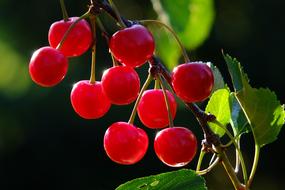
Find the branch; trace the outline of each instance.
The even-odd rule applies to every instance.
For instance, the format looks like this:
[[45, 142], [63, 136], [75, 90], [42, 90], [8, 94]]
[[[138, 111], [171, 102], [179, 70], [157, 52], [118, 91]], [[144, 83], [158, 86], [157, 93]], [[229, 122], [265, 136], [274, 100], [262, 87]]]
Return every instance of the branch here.
[[[216, 135], [207, 124], [208, 122], [212, 122], [216, 120], [216, 117], [213, 115], [205, 113], [202, 109], [198, 108], [200, 107], [194, 103], [188, 103], [183, 101], [187, 108], [192, 111], [192, 112], [195, 116], [200, 124], [201, 127], [204, 133], [204, 138], [205, 138], [202, 143], [203, 149], [203, 151], [216, 153], [216, 154], [218, 158], [221, 162], [225, 169], [232, 182], [232, 183], [236, 190], [246, 190], [246, 188], [239, 180], [225, 152], [225, 149], [221, 146], [223, 146], [220, 140], [219, 136]], [[169, 85], [172, 89], [173, 90], [171, 75], [169, 72], [157, 57], [153, 56], [149, 61], [151, 65], [151, 67], [150, 71], [151, 71], [153, 76], [156, 76], [157, 73], [161, 73]]]
[[117, 24], [118, 22], [119, 24], [121, 19], [123, 23], [128, 27], [132, 26], [135, 23], [133, 22], [128, 20], [122, 17], [118, 18], [117, 14], [116, 13], [113, 9], [112, 7], [107, 0], [91, 0], [91, 4], [93, 4], [97, 9], [101, 11], [103, 10], [107, 13], [115, 20], [116, 20]]
[[[207, 123], [215, 120], [216, 118], [214, 115], [208, 114], [203, 111], [199, 106], [194, 103], [190, 103], [184, 102], [189, 111], [190, 109], [197, 119], [204, 133], [204, 139], [202, 143], [204, 152], [210, 151], [216, 154], [218, 158], [217, 159], [222, 163], [236, 190], [245, 190], [248, 188], [240, 182], [226, 154], [222, 144], [219, 137], [211, 130]], [[107, 0], [98, 1], [100, 0], [91, 0], [91, 6], [94, 5], [96, 13], [103, 10], [107, 12], [110, 16], [118, 22], [122, 22], [128, 27], [136, 23], [137, 22], [130, 21], [125, 19], [115, 12], [110, 5]], [[160, 73], [167, 82], [173, 91], [171, 75], [169, 72], [156, 56], [151, 56], [153, 57], [149, 60], [150, 66], [149, 74], [152, 76], [159, 76]], [[215, 164], [219, 162], [217, 161]]]

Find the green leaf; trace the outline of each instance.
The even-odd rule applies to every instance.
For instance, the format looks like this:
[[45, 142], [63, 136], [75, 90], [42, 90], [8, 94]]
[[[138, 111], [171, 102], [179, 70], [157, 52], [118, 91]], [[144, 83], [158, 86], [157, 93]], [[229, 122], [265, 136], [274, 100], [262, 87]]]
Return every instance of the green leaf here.
[[243, 87], [243, 80], [244, 80], [248, 82], [248, 78], [247, 76], [244, 72], [242, 67], [240, 63], [236, 58], [232, 58], [231, 56], [227, 54], [223, 54], [225, 60], [227, 64], [228, 69], [232, 79], [233, 86], [236, 92], [237, 91], [241, 90]]
[[[226, 61], [230, 72], [235, 90], [235, 95], [242, 110], [248, 122], [253, 133], [255, 139], [255, 143], [261, 147], [272, 142], [276, 140], [279, 133], [285, 121], [285, 115], [284, 106], [281, 105], [276, 96], [275, 93], [267, 89], [262, 88], [258, 89], [251, 87], [247, 76], [244, 72], [240, 64], [236, 59], [231, 57], [228, 55], [223, 55]], [[249, 129], [242, 129], [243, 124], [238, 124], [236, 120], [236, 127], [235, 127], [238, 132], [245, 132]], [[240, 123], [244, 123], [243, 119], [242, 117]], [[233, 104], [232, 107], [233, 110]]]
[[231, 92], [230, 97], [231, 116], [230, 122], [234, 132], [235, 136], [238, 135], [242, 135], [240, 134], [246, 133], [250, 131], [250, 127], [248, 123], [247, 119], [234, 93], [232, 93]]
[[281, 129], [284, 124], [285, 119], [285, 115], [284, 106], [281, 106], [274, 92], [273, 92], [268, 89], [260, 88], [261, 89], [252, 88], [248, 83], [244, 83], [244, 89], [237, 93], [237, 98], [245, 114], [250, 125], [255, 138], [256, 143], [261, 147], [272, 142], [276, 140], [279, 133]]
[[120, 185], [116, 190], [207, 190], [204, 179], [200, 176], [197, 175], [194, 171], [186, 169], [182, 169], [176, 171], [159, 174], [135, 179], [125, 183], [125, 184]]
[[212, 90], [212, 92], [215, 92], [216, 90], [225, 88], [225, 83], [223, 79], [223, 76], [222, 76], [220, 71], [219, 70], [215, 65], [211, 63], [207, 63], [210, 67], [212, 70], [214, 77], [214, 86]]
[[[206, 112], [210, 113], [216, 116], [216, 119], [225, 126], [230, 122], [231, 114], [230, 103], [229, 101], [230, 93], [228, 89], [219, 89], [213, 93], [206, 107]], [[213, 123], [209, 123], [210, 128], [211, 128], [214, 133], [219, 135], [220, 137], [224, 135], [225, 134], [225, 130], [224, 130], [220, 127], [217, 125]]]
[[[172, 27], [177, 34], [181, 41], [184, 46], [189, 50], [195, 49], [201, 45], [206, 40], [209, 35], [214, 22], [215, 11], [214, 10], [214, 0], [181, 0], [173, 2], [173, 0], [152, 0], [153, 6], [156, 11], [158, 15], [160, 20], [165, 23]], [[165, 51], [165, 53], [161, 53], [160, 56], [170, 69], [174, 67], [172, 66], [178, 64], [178, 59], [181, 56], [181, 51], [177, 51], [177, 47], [171, 43], [169, 43], [165, 46], [166, 42], [161, 39], [156, 41], [156, 46], [157, 52]], [[172, 36], [171, 41], [175, 42]], [[177, 57], [177, 52], [179, 54], [178, 58]], [[176, 53], [171, 53], [174, 51]]]

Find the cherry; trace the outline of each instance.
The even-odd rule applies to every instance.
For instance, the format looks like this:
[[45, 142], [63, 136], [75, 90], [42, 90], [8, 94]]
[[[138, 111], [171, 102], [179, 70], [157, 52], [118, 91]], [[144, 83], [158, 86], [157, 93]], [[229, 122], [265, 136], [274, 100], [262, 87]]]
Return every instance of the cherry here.
[[[78, 22], [70, 32], [64, 42], [60, 50], [64, 55], [70, 57], [75, 56], [79, 56], [88, 50], [90, 46], [92, 43], [92, 32], [90, 26], [86, 20], [83, 19]], [[67, 21], [61, 20], [53, 23], [50, 27], [48, 35], [48, 39], [51, 46], [55, 48], [56, 48], [62, 39], [66, 31], [67, 31], [71, 24], [75, 22], [79, 17], [72, 17]]]
[[111, 102], [112, 103], [118, 105], [124, 105], [129, 104], [134, 101], [137, 97], [139, 93], [140, 87], [140, 80], [138, 75], [134, 69], [130, 67], [124, 66], [116, 66], [111, 68], [110, 68], [103, 73], [102, 79], [102, 83], [103, 89], [105, 93]]
[[192, 132], [192, 131], [186, 128], [182, 127], [171, 127], [173, 128], [168, 128], [164, 129], [157, 133], [157, 134], [154, 141], [154, 149], [156, 154], [161, 161], [167, 165], [173, 167], [180, 167], [184, 166], [190, 162], [194, 157], [196, 153], [197, 149], [197, 140], [195, 136]]
[[105, 133], [104, 138], [104, 148], [106, 152], [110, 159], [117, 163], [125, 165], [135, 164], [142, 159], [146, 152], [148, 147], [148, 139], [147, 135], [144, 130], [138, 128], [131, 124], [124, 122], [116, 122], [109, 127]]
[[137, 67], [142, 65], [143, 64], [153, 55], [155, 46], [154, 41], [154, 39], [152, 35], [144, 26], [137, 24], [136, 24], [132, 26], [121, 30], [112, 35], [109, 45], [110, 50], [116, 59], [122, 63], [122, 64], [133, 67]]
[[173, 71], [172, 84], [175, 91], [178, 97], [179, 97], [183, 100], [189, 103], [195, 102], [199, 102], [205, 100], [211, 93], [214, 83], [214, 77], [212, 71], [208, 65], [204, 63], [200, 62], [191, 62], [193, 63], [188, 63], [182, 64], [176, 67]]
[[66, 74], [68, 69], [68, 61], [66, 57], [59, 51], [53, 48], [49, 47], [42, 47], [34, 52], [30, 60], [29, 67], [29, 72], [31, 77], [34, 82], [41, 86], [46, 87], [50, 87], [55, 85], [62, 81]]
[[[163, 91], [160, 89], [152, 89], [150, 90], [145, 90], [143, 94], [141, 99], [138, 105], [137, 111], [140, 119], [144, 125], [150, 128], [161, 128], [166, 127], [169, 123], [168, 113], [165, 100], [164, 98]], [[168, 91], [166, 91], [167, 96], [169, 101], [172, 118], [174, 118], [176, 114], [177, 106], [174, 96]]]
[[93, 84], [91, 83], [87, 80], [83, 80], [78, 82], [73, 86], [70, 97], [72, 105], [76, 113], [82, 117], [82, 118], [89, 119], [96, 119], [101, 117], [107, 113], [111, 105], [110, 101], [109, 100], [103, 91], [101, 82], [97, 81]]

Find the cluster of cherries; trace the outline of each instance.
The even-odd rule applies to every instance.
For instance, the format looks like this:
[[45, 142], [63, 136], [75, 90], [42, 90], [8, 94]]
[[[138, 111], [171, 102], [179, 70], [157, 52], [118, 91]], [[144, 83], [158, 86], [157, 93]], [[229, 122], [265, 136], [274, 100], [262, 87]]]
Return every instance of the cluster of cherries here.
[[[177, 104], [174, 96], [169, 90], [165, 90], [158, 88], [145, 90], [140, 93], [140, 79], [135, 69], [146, 63], [154, 54], [155, 47], [154, 38], [147, 28], [139, 24], [134, 25], [121, 29], [112, 35], [109, 41], [109, 48], [112, 55], [121, 64], [107, 69], [103, 74], [101, 81], [82, 80], [78, 82], [73, 86], [70, 97], [72, 106], [76, 113], [83, 118], [88, 119], [96, 119], [105, 115], [112, 104], [117, 105], [127, 105], [137, 100], [137, 108], [136, 110], [141, 121], [146, 127], [153, 129], [161, 129], [156, 135], [154, 142], [154, 150], [159, 159], [164, 163], [170, 166], [176, 167], [183, 166], [189, 163], [195, 155], [197, 148], [197, 141], [195, 135], [188, 129], [184, 127], [169, 127], [170, 119], [175, 117], [177, 108]], [[66, 74], [68, 69], [68, 58], [82, 55], [85, 52], [93, 45], [93, 32], [89, 24], [86, 20], [73, 17], [66, 20], [58, 21], [52, 24], [49, 31], [48, 38], [50, 46], [40, 48], [33, 53], [29, 65], [29, 70], [32, 80], [39, 85], [45, 87], [50, 87], [55, 85], [62, 81]], [[110, 159], [117, 163], [127, 165], [137, 163], [145, 154], [147, 150], [149, 142], [148, 137], [144, 130], [133, 125], [133, 121], [127, 122], [117, 122], [112, 124], [107, 130], [104, 137], [104, 148]], [[171, 84], [176, 95], [184, 101], [190, 103], [204, 101], [211, 93], [214, 81], [213, 75], [211, 70], [207, 64], [200, 62], [192, 62], [179, 65], [173, 71], [171, 75]], [[69, 27], [77, 21], [72, 29], [68, 31]], [[67, 32], [67, 36], [61, 45], [61, 42]]]

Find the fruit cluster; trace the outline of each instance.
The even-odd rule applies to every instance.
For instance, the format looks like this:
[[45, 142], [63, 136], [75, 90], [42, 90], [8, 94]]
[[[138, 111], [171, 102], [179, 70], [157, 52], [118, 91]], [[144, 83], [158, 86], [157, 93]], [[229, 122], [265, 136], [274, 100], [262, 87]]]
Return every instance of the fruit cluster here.
[[[110, 159], [117, 163], [127, 165], [137, 163], [146, 153], [149, 143], [148, 137], [144, 130], [135, 126], [133, 123], [137, 111], [139, 118], [146, 127], [153, 129], [161, 129], [156, 135], [154, 142], [154, 150], [160, 160], [167, 165], [175, 167], [183, 166], [189, 163], [195, 155], [197, 148], [197, 141], [195, 136], [188, 128], [182, 127], [174, 127], [173, 122], [177, 109], [177, 103], [174, 95], [188, 103], [204, 101], [211, 93], [214, 81], [212, 72], [208, 65], [201, 62], [191, 62], [182, 64], [176, 67], [171, 74], [171, 80], [169, 83], [169, 88], [174, 90], [175, 94], [165, 87], [165, 79], [160, 72], [154, 74], [149, 71], [149, 76], [143, 87], [140, 89], [140, 79], [135, 69], [143, 65], [153, 58], [155, 49], [155, 44], [154, 39], [150, 31], [146, 27], [134, 22], [131, 26], [121, 28], [109, 38], [109, 50], [114, 59], [114, 66], [106, 70], [103, 74], [101, 81], [95, 81], [94, 77], [89, 80], [82, 80], [77, 82], [73, 87], [70, 96], [71, 103], [74, 110], [81, 117], [87, 119], [96, 119], [105, 115], [112, 104], [117, 105], [126, 105], [136, 101], [134, 107], [130, 120], [127, 122], [117, 122], [111, 125], [107, 130], [104, 137], [104, 148]], [[30, 76], [34, 82], [43, 87], [51, 87], [62, 81], [66, 74], [68, 69], [68, 58], [79, 56], [95, 45], [95, 32], [86, 20], [80, 17], [72, 17], [65, 20], [57, 21], [51, 25], [48, 36], [49, 46], [40, 48], [34, 52], [30, 60], [29, 67]], [[153, 78], [157, 84], [154, 89], [146, 89]]]

